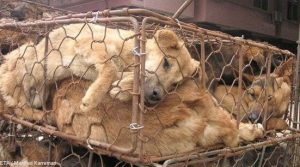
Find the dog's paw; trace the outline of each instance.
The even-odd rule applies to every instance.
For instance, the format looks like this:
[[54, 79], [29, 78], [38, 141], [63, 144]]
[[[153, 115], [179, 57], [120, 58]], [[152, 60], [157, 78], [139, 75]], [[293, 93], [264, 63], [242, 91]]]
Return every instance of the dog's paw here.
[[132, 94], [131, 96], [130, 91], [132, 91], [133, 85], [133, 74], [127, 74], [125, 77], [120, 80], [115, 81], [112, 85], [113, 87], [110, 91], [109, 93], [110, 95], [113, 99], [117, 99], [123, 102], [130, 101], [132, 98]]
[[262, 138], [264, 134], [264, 128], [262, 124], [260, 123], [254, 124], [255, 127], [253, 128], [254, 132], [255, 130], [256, 138]]
[[269, 130], [278, 130], [280, 131], [288, 129], [289, 126], [288, 125], [286, 121], [287, 120], [285, 120], [281, 118], [271, 118], [267, 121], [266, 125], [266, 129]]
[[124, 91], [119, 87], [115, 87], [111, 89], [109, 93], [110, 95], [113, 99], [118, 99], [120, 101], [125, 102], [130, 101], [132, 97], [130, 93], [128, 91]]
[[247, 141], [252, 141], [258, 138], [262, 138], [264, 134], [264, 130], [263, 125], [259, 123], [255, 124], [247, 123], [240, 123], [239, 130], [239, 135], [242, 140]]
[[82, 102], [81, 103], [80, 108], [83, 112], [87, 112], [92, 110], [93, 109], [97, 107], [97, 103], [93, 102], [93, 100], [85, 96], [86, 97], [82, 98]]
[[3, 99], [4, 97], [5, 104], [9, 107], [15, 107], [17, 104], [14, 98], [10, 96], [4, 96]]

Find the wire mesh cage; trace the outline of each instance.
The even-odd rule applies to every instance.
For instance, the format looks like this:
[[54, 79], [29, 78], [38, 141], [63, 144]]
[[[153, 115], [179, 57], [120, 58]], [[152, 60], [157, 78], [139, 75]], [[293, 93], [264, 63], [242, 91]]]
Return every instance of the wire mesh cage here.
[[[1, 149], [3, 153], [0, 158], [2, 165], [14, 162], [34, 165], [67, 166], [74, 164], [81, 166], [111, 166], [131, 166], [135, 165], [164, 166], [298, 166], [298, 126], [297, 103], [298, 93], [296, 89], [297, 78], [294, 74], [297, 68], [295, 55], [286, 50], [282, 50], [266, 43], [257, 42], [202, 28], [143, 9], [123, 9], [109, 11], [74, 14], [32, 21], [16, 22], [4, 22], [0, 24], [1, 31], [12, 30], [26, 36], [32, 34], [42, 36], [33, 40], [20, 43], [17, 49], [2, 50], [4, 59], [0, 68], [1, 114]], [[111, 164], [110, 156], [117, 158], [119, 162]]]

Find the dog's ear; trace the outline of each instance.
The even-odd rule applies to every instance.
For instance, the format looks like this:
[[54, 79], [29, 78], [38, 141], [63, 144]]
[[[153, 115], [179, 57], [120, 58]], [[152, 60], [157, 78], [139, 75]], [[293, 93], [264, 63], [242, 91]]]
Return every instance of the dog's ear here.
[[283, 63], [275, 69], [274, 73], [279, 77], [283, 77], [284, 78], [286, 82], [291, 83], [292, 83], [293, 79], [293, 70], [295, 66], [295, 63], [296, 61], [294, 57], [292, 57], [287, 60], [287, 61]]
[[180, 46], [180, 42], [175, 32], [172, 31], [167, 29], [161, 29], [163, 30], [158, 30], [155, 35], [155, 37], [160, 47], [165, 48], [169, 48], [178, 49]]
[[286, 78], [284, 77], [277, 77], [275, 78], [274, 87], [279, 86], [277, 87], [281, 87], [282, 83], [285, 82], [286, 82]]
[[201, 75], [200, 77], [201, 71], [200, 62], [193, 59], [192, 58], [190, 64], [192, 68], [189, 69], [191, 69], [190, 73], [192, 77], [198, 80], [198, 79], [201, 80]]
[[277, 87], [281, 88], [279, 87], [282, 87], [283, 84], [288, 85], [292, 84], [290, 82], [290, 78], [285, 76], [283, 77], [276, 77], [274, 84], [275, 89]]
[[200, 64], [200, 62], [194, 59], [191, 59], [191, 63], [190, 63], [192, 67], [191, 70], [192, 70], [191, 73], [192, 78], [194, 78], [197, 83], [201, 83], [202, 82], [207, 83], [208, 79], [206, 72], [203, 72], [202, 69], [202, 64]]
[[192, 68], [196, 68], [199, 67], [200, 63], [200, 62], [194, 59], [191, 59], [191, 65], [194, 67]]

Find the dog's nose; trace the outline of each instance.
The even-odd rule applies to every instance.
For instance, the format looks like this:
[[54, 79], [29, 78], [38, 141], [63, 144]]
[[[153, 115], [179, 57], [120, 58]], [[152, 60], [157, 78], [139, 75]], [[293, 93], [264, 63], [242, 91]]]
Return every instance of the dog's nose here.
[[260, 115], [259, 114], [255, 112], [252, 112], [248, 115], [248, 119], [252, 122], [256, 122], [260, 120]]
[[150, 96], [150, 100], [155, 101], [160, 101], [161, 100], [161, 96], [159, 92], [160, 92], [159, 89], [155, 88], [154, 88], [151, 95]]

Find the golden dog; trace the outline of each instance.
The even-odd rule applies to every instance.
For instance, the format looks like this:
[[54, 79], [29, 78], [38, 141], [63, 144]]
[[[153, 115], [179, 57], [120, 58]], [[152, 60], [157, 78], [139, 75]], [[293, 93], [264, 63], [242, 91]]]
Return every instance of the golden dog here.
[[[44, 86], [53, 84], [60, 80], [73, 76], [82, 77], [88, 80], [94, 81], [88, 89], [81, 101], [81, 111], [88, 111], [96, 107], [108, 91], [110, 86], [117, 78], [117, 72], [123, 72], [129, 66], [134, 64], [134, 58], [133, 51], [135, 42], [134, 37], [135, 33], [133, 31], [107, 28], [103, 26], [94, 24], [72, 24], [56, 29], [49, 33], [47, 60], [44, 56], [45, 52], [46, 39], [44, 39], [35, 46], [31, 43], [25, 44], [5, 56], [5, 61], [0, 68], [0, 88], [1, 94], [8, 107], [25, 107], [29, 105], [35, 108], [39, 108], [43, 105], [43, 100], [47, 95], [48, 89], [43, 91]], [[157, 31], [153, 38], [147, 40], [146, 47], [147, 52], [146, 61], [146, 69], [151, 72], [147, 76], [146, 83], [145, 98], [149, 104], [154, 104], [160, 101], [166, 90], [168, 91], [172, 89], [174, 85], [182, 81], [184, 77], [192, 75], [196, 70], [198, 63], [192, 59], [183, 42], [173, 31], [164, 29]]]

